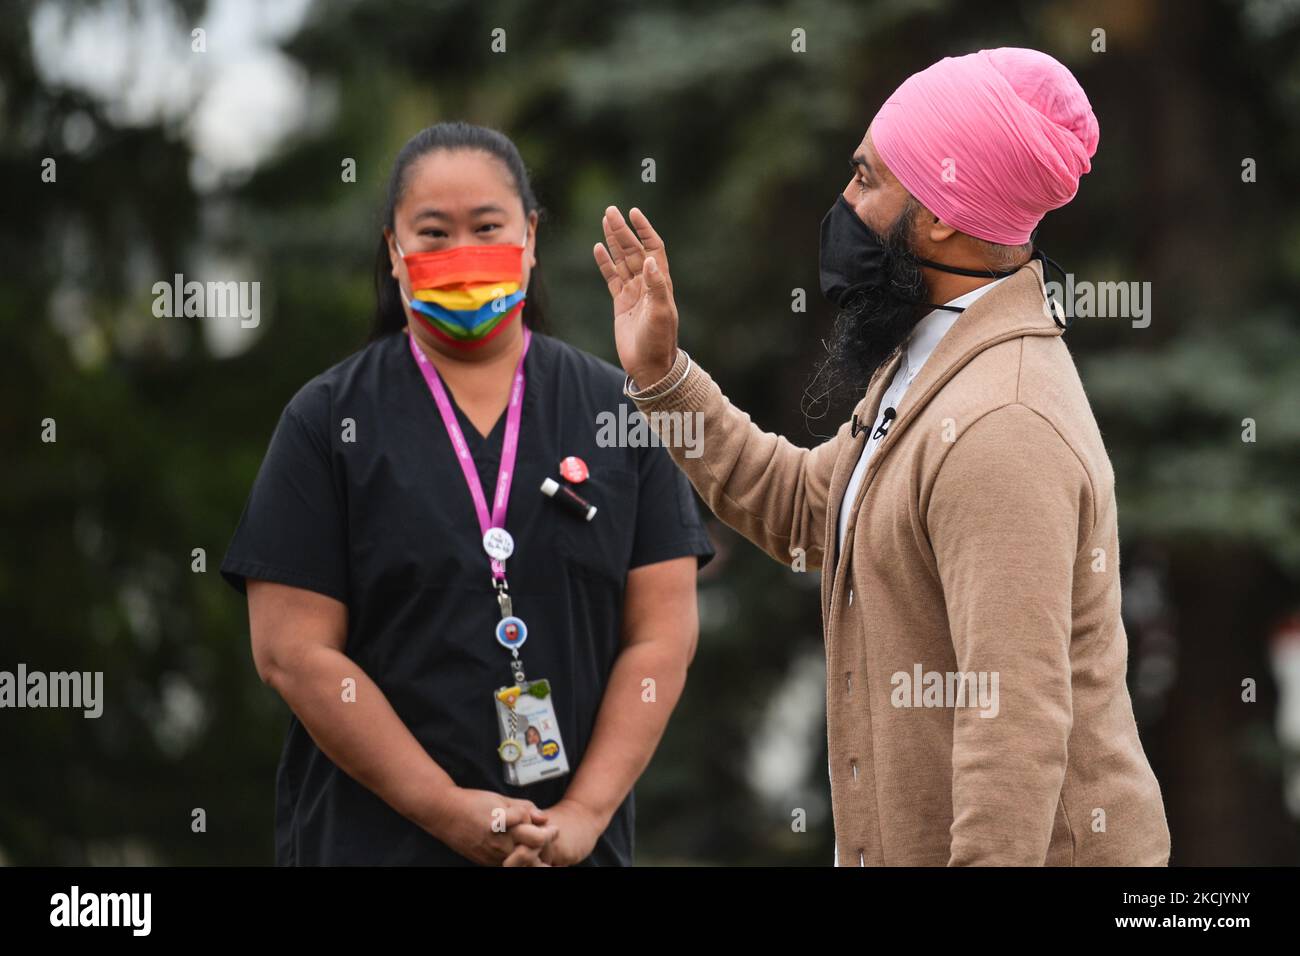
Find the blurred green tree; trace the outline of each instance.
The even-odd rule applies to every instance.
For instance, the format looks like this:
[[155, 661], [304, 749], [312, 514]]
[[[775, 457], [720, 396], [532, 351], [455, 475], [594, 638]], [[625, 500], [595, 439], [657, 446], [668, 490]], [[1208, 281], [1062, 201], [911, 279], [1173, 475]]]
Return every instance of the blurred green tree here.
[[[1010, 44], [1046, 49], [1076, 71], [1101, 121], [1101, 149], [1075, 203], [1047, 218], [1039, 240], [1079, 278], [1152, 282], [1152, 324], [1080, 319], [1069, 336], [1116, 465], [1126, 569], [1153, 572], [1132, 625], [1135, 696], [1146, 744], [1166, 793], [1177, 863], [1296, 863], [1300, 842], [1281, 801], [1277, 750], [1264, 746], [1275, 701], [1264, 644], [1274, 618], [1296, 606], [1300, 566], [1296, 505], [1300, 219], [1297, 208], [1300, 15], [1262, 3], [1062, 0], [1001, 6], [814, 0], [701, 10], [696, 4], [318, 2], [282, 45], [312, 91], [312, 115], [253, 169], [223, 178], [204, 166], [184, 113], [125, 123], [118, 89], [99, 94], [45, 76], [33, 48], [37, 18], [62, 10], [64, 26], [107, 10], [140, 35], [136, 55], [152, 55], [134, 5], [26, 0], [0, 21], [0, 172], [5, 191], [0, 290], [0, 440], [4, 441], [0, 598], [5, 623], [0, 666], [105, 671], [105, 716], [92, 722], [64, 711], [7, 712], [1, 741], [0, 852], [8, 862], [269, 862], [273, 783], [287, 712], [252, 669], [244, 605], [215, 572], [280, 409], [301, 383], [358, 347], [366, 334], [382, 187], [396, 149], [423, 125], [454, 117], [499, 127], [519, 143], [546, 209], [539, 250], [557, 335], [613, 361], [608, 298], [589, 257], [604, 205], [641, 206], [669, 243], [687, 347], [760, 424], [810, 445], [832, 433], [847, 395], [820, 419], [800, 408], [832, 316], [816, 295], [816, 225], [846, 179], [845, 164], [880, 101], [907, 75], [945, 55]], [[816, 580], [768, 561], [726, 529], [714, 527], [724, 553], [702, 587], [704, 631], [686, 696], [638, 793], [641, 861], [828, 863], [831, 852], [819, 690], [802, 698], [811, 711], [798, 777], [760, 798], [750, 780], [772, 697], [820, 653]], [[153, 317], [152, 284], [223, 261], [263, 284], [263, 323], [230, 349], [194, 319]], [[173, 2], [170, 41], [187, 49], [190, 25], [210, 23], [204, 3]], [[1239, 704], [1240, 679], [1260, 679], [1260, 705]], [[809, 292], [809, 312], [791, 313], [793, 289]], [[40, 442], [42, 419], [57, 420], [57, 443]], [[45, 157], [57, 159], [57, 183], [40, 181]], [[193, 809], [207, 811], [207, 834], [191, 832]], [[247, 132], [236, 123], [224, 135], [237, 153]], [[1241, 182], [1245, 157], [1257, 160], [1258, 181]], [[505, 29], [506, 53], [491, 52], [493, 29]], [[790, 827], [796, 810], [808, 810], [808, 833]], [[793, 30], [805, 31], [807, 53], [791, 52]], [[339, 176], [344, 158], [356, 160], [357, 182]], [[1244, 418], [1257, 422], [1256, 442], [1241, 441]], [[207, 572], [192, 571], [194, 548], [205, 549]], [[1095, 29], [1106, 30], [1107, 51], [1093, 52]], [[642, 181], [644, 159], [655, 160], [655, 182]], [[182, 93], [205, 73], [177, 77]]]

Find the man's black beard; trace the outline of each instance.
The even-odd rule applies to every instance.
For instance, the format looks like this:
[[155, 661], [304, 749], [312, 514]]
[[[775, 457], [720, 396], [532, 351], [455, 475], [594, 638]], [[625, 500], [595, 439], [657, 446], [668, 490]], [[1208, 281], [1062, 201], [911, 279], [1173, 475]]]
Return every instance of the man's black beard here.
[[814, 402], [828, 401], [828, 409], [842, 403], [855, 404], [861, 398], [873, 374], [890, 359], [930, 309], [924, 303], [929, 300], [929, 290], [920, 265], [908, 242], [912, 215], [902, 215], [882, 238], [886, 253], [887, 285], [856, 293], [837, 314], [826, 358], [817, 371], [809, 396]]

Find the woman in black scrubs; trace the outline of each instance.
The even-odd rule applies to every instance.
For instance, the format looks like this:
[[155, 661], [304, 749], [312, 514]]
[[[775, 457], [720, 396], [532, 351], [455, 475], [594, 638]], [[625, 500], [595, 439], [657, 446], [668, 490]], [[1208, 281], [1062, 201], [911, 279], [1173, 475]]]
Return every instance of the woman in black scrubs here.
[[689, 486], [661, 447], [614, 447], [598, 439], [603, 412], [617, 419], [624, 378], [616, 368], [542, 333], [535, 287], [538, 206], [517, 148], [497, 131], [452, 122], [424, 129], [401, 149], [392, 172], [377, 266], [377, 316], [370, 344], [301, 387], [281, 415], [221, 570], [247, 596], [253, 653], [258, 672], [293, 711], [276, 781], [276, 862], [280, 864], [630, 864], [633, 845], [633, 784], [648, 763], [683, 688], [697, 636], [696, 571], [712, 554]]

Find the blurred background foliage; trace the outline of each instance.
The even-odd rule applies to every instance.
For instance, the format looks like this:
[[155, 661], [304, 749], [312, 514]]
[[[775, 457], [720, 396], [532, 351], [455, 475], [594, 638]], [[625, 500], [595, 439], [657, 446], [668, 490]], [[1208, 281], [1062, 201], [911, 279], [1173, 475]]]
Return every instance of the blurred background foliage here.
[[[296, 388], [365, 340], [383, 185], [396, 150], [422, 126], [456, 117], [500, 128], [518, 143], [545, 208], [538, 253], [556, 335], [614, 362], [609, 302], [590, 255], [604, 205], [641, 206], [669, 243], [686, 346], [761, 425], [809, 445], [832, 433], [850, 396], [819, 419], [800, 410], [832, 316], [817, 294], [817, 224], [848, 176], [846, 163], [881, 100], [907, 75], [942, 57], [994, 46], [1036, 46], [1068, 64], [1088, 92], [1101, 125], [1100, 149], [1074, 203], [1044, 220], [1039, 245], [1081, 279], [1151, 282], [1152, 324], [1079, 318], [1068, 336], [1117, 469], [1131, 684], [1143, 739], [1166, 796], [1176, 864], [1300, 863], [1295, 754], [1278, 699], [1300, 693], [1282, 660], [1281, 620], [1297, 610], [1300, 341], [1295, 305], [1300, 287], [1300, 4], [1259, 0], [1063, 0], [985, 5], [943, 0], [796, 0], [735, 5], [517, 2], [19, 0], [0, 19], [0, 363], [0, 635], [0, 669], [103, 670], [104, 717], [54, 710], [0, 712], [0, 860], [11, 863], [269, 863], [274, 776], [288, 711], [252, 669], [245, 606], [216, 570], [279, 412]], [[685, 697], [638, 792], [639, 862], [823, 864], [831, 860], [819, 605], [814, 574], [792, 575], [713, 522], [720, 555], [701, 584], [702, 640]], [[262, 320], [253, 330], [233, 319], [155, 318], [152, 285], [177, 273], [189, 279], [260, 281]], [[791, 313], [791, 289], [809, 290], [808, 312]], [[207, 834], [190, 832], [195, 807], [207, 810]], [[57, 443], [41, 443], [42, 419], [56, 419]], [[793, 29], [807, 31], [807, 53], [791, 53]], [[1246, 678], [1258, 681], [1258, 703], [1240, 700]], [[191, 52], [193, 28], [205, 29], [206, 53]], [[493, 29], [506, 30], [506, 53], [491, 52]], [[57, 160], [57, 182], [41, 181], [45, 158]], [[206, 550], [206, 573], [192, 571], [193, 548]], [[1243, 159], [1255, 160], [1258, 181], [1242, 182]], [[643, 159], [655, 159], [656, 182], [642, 181]], [[1242, 442], [1243, 419], [1256, 422], [1256, 442]], [[344, 159], [356, 160], [356, 183], [340, 176]], [[796, 810], [807, 811], [807, 833], [791, 829]]]

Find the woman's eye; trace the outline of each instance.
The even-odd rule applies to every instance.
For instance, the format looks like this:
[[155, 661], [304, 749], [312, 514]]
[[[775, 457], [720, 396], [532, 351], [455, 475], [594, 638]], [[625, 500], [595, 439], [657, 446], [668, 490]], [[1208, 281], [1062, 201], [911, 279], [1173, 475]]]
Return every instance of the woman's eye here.
[[431, 228], [422, 230], [418, 233], [421, 236], [432, 238], [443, 238], [447, 235], [443, 230]]
[[478, 226], [478, 231], [481, 232], [494, 229], [499, 228], [499, 225], [494, 223], [486, 223]]

